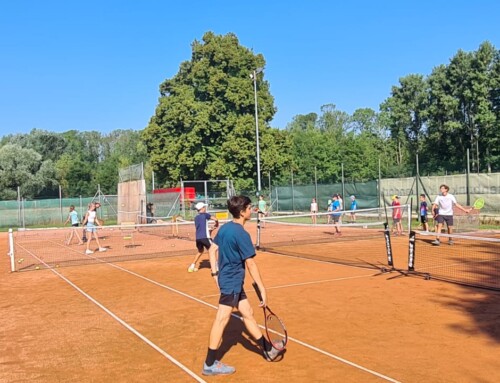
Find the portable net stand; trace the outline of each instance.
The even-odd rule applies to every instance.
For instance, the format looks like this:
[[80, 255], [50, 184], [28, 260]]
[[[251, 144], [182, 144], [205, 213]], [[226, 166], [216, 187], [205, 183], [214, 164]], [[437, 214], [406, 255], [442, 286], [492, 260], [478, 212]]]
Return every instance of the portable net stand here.
[[409, 237], [408, 254], [408, 269], [406, 274], [409, 275], [419, 275], [424, 277], [424, 279], [429, 280], [430, 278], [430, 274], [428, 273], [424, 273], [415, 271], [415, 261], [416, 239], [416, 232], [414, 231], [410, 231]]

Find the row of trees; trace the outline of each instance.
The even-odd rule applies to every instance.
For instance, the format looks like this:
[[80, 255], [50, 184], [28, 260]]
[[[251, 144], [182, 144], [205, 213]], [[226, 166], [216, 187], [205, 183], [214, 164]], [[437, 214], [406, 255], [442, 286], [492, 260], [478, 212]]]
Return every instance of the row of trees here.
[[27, 198], [57, 196], [60, 188], [65, 196], [88, 196], [96, 193], [98, 183], [104, 193], [116, 194], [118, 180], [117, 169], [134, 163], [147, 161], [147, 155], [145, 147], [140, 138], [140, 132], [128, 130], [118, 130], [106, 135], [96, 132], [78, 132], [73, 130], [63, 133], [53, 133], [42, 130], [34, 129], [30, 134], [13, 134], [3, 137], [0, 142], [0, 199], [8, 200], [17, 198], [17, 188], [19, 187], [23, 196]]
[[[0, 144], [0, 199], [15, 197], [17, 185], [22, 187], [24, 196], [32, 197], [57, 194], [60, 184], [64, 194], [70, 196], [91, 194], [99, 183], [105, 193], [116, 193], [118, 168], [141, 162], [146, 163], [147, 175], [154, 171], [157, 185], [169, 186], [178, 184], [180, 179], [233, 179], [238, 190], [256, 190], [256, 141], [254, 88], [251, 76], [257, 68], [266, 66], [264, 57], [240, 45], [234, 33], [222, 36], [207, 32], [202, 40], [193, 42], [191, 60], [181, 63], [177, 74], [160, 85], [160, 98], [154, 114], [143, 131], [114, 131], [109, 134], [70, 131], [60, 134], [37, 130], [27, 134], [16, 134], [3, 137]], [[284, 129], [272, 128], [270, 124], [276, 111], [269, 84], [264, 78], [264, 71], [256, 76], [258, 107], [261, 169], [264, 188], [270, 174], [274, 183], [289, 183], [291, 172], [296, 183], [339, 182], [343, 170], [346, 180], [361, 181], [378, 178], [380, 168], [384, 177], [408, 176], [414, 174], [415, 155], [419, 154], [421, 172], [437, 174], [464, 171], [467, 164], [466, 150], [472, 153], [472, 171], [500, 171], [500, 53], [487, 41], [474, 52], [459, 51], [447, 65], [437, 66], [429, 76], [411, 74], [399, 80], [399, 84], [392, 87], [389, 97], [381, 103], [380, 110], [358, 109], [352, 115], [339, 110], [332, 104], [322, 106], [319, 114], [297, 115]]]

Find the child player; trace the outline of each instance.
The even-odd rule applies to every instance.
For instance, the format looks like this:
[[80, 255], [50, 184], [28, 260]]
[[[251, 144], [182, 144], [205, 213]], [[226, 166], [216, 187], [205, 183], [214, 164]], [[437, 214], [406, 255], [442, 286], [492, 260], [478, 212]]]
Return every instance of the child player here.
[[401, 224], [402, 214], [401, 205], [399, 199], [400, 197], [397, 195], [393, 195], [392, 198], [392, 204], [393, 210], [392, 208], [393, 228], [393, 232], [395, 229], [394, 235], [402, 235], [402, 222]]
[[208, 250], [210, 263], [213, 270], [216, 266], [216, 252], [218, 247], [212, 242], [211, 235], [209, 228], [209, 220], [214, 220], [217, 228], [218, 224], [218, 219], [206, 212], [207, 205], [202, 202], [198, 202], [195, 207], [199, 214], [195, 217], [196, 237], [196, 245], [198, 252], [195, 256], [193, 262], [188, 268], [188, 272], [194, 272], [198, 271], [196, 264], [203, 253], [205, 248]]
[[428, 207], [425, 194], [421, 194], [420, 197], [420, 210], [419, 208], [420, 214], [420, 221], [422, 225], [423, 230], [425, 231], [429, 231], [428, 220], [428, 216], [427, 218], [428, 212]]

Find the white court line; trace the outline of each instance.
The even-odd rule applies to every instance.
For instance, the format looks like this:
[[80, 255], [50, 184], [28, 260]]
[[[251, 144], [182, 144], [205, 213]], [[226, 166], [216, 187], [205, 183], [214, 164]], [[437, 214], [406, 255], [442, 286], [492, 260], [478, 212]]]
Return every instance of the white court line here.
[[[314, 281], [304, 282], [284, 285], [280, 285], [271, 287], [266, 287], [266, 290], [270, 290], [277, 289], [307, 285], [324, 283], [331, 282], [346, 280], [371, 277], [379, 274], [377, 273], [378, 274], [373, 274], [358, 276], [346, 277], [330, 279]], [[220, 296], [220, 294], [211, 294], [213, 295], [208, 295], [202, 296], [202, 298], [206, 298]]]
[[[335, 355], [292, 337], [287, 338], [305, 347], [320, 353], [331, 358], [368, 373], [393, 383], [401, 383], [401, 382], [390, 377], [364, 367], [341, 357]], [[192, 300], [217, 310], [218, 307], [195, 297], [166, 285], [150, 279], [144, 276], [112, 263], [104, 261], [100, 261], [113, 267], [135, 276], [146, 281], [163, 288], [176, 293]], [[243, 321], [243, 318], [233, 313], [230, 315]], [[265, 329], [265, 326], [259, 325], [260, 329]]]
[[[85, 297], [104, 311], [114, 319], [139, 338], [162, 355], [197, 381], [201, 383], [208, 383], [173, 357], [142, 334], [137, 330], [115, 314], [106, 307], [75, 284], [59, 272], [53, 268], [52, 268], [30, 251], [25, 249], [28, 252], [35, 258], [39, 260], [43, 264], [52, 272], [62, 279]], [[112, 265], [112, 264], [102, 261], [103, 262]]]

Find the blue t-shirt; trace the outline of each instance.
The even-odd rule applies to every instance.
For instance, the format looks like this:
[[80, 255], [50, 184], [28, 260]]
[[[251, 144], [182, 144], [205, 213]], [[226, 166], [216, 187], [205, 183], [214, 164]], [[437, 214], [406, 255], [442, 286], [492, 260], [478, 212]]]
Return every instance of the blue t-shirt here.
[[352, 200], [351, 203], [351, 210], [357, 210], [357, 202], [356, 200]]
[[427, 204], [427, 202], [423, 201], [421, 202], [420, 203], [420, 215], [422, 216], [426, 216], [427, 214], [428, 209]]
[[75, 210], [74, 210], [69, 213], [69, 217], [71, 218], [71, 224], [74, 225], [79, 223], [78, 214]]
[[210, 235], [208, 223], [210, 219], [211, 215], [208, 213], [199, 213], [195, 218], [194, 220], [196, 229], [196, 239], [206, 239], [210, 238]]
[[246, 259], [251, 258], [255, 255], [255, 250], [249, 233], [239, 224], [234, 222], [230, 222], [222, 225], [213, 241], [219, 246], [219, 260], [218, 258], [219, 272], [218, 283], [222, 294], [239, 294], [243, 289], [243, 285], [245, 277], [245, 263]]
[[[334, 200], [332, 203], [331, 207], [332, 209], [332, 216], [339, 216], [341, 215], [340, 208], [340, 202], [338, 200]], [[339, 211], [334, 211], [337, 209], [339, 209]]]

